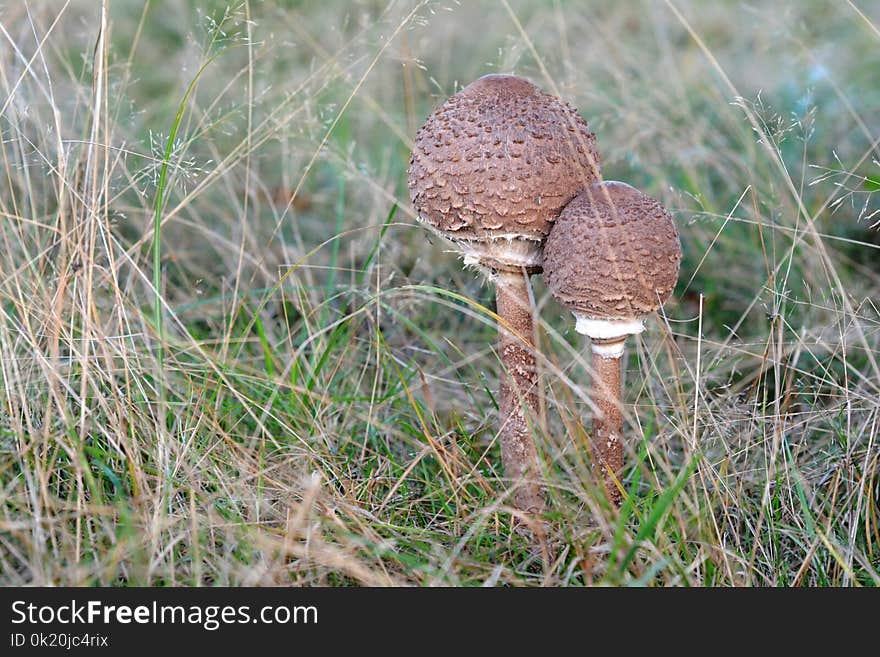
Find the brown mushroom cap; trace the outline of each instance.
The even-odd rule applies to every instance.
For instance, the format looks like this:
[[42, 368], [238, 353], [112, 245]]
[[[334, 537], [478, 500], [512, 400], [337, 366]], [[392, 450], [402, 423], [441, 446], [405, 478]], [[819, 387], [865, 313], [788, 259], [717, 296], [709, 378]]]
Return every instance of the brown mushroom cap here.
[[411, 199], [421, 221], [461, 246], [471, 260], [496, 269], [526, 267], [532, 271], [540, 271], [542, 244], [563, 207], [579, 192], [598, 179], [599, 157], [595, 147], [595, 137], [573, 107], [515, 75], [488, 75], [478, 79], [447, 100], [427, 120], [416, 136], [408, 172]]
[[679, 237], [671, 216], [659, 202], [625, 183], [608, 181], [592, 186], [579, 195], [564, 209], [549, 236], [544, 251], [544, 273], [547, 284], [554, 297], [579, 317], [601, 320], [628, 320], [641, 318], [657, 310], [669, 297], [677, 281], [681, 257]]

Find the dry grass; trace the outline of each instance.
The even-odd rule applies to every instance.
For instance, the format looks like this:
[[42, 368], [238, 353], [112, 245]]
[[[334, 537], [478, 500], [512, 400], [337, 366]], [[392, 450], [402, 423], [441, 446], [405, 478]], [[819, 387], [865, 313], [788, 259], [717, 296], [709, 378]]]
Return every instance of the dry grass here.
[[[880, 581], [880, 237], [880, 88], [880, 15], [866, 3], [794, 2], [764, 4], [673, 2], [290, 3], [286, 2], [112, 2], [31, 0], [0, 6], [0, 582], [84, 585], [417, 584], [877, 585]], [[537, 552], [514, 531], [494, 433], [498, 376], [490, 290], [413, 222], [404, 182], [411, 137], [431, 108], [472, 78], [491, 71], [519, 72], [575, 103], [597, 133], [606, 178], [628, 180], [673, 209], [686, 250], [681, 283], [665, 312], [631, 348], [628, 362], [629, 498], [619, 515], [608, 508], [590, 472], [587, 442], [589, 368], [573, 325], [537, 279], [546, 415], [537, 432], [551, 484], [551, 539]]]

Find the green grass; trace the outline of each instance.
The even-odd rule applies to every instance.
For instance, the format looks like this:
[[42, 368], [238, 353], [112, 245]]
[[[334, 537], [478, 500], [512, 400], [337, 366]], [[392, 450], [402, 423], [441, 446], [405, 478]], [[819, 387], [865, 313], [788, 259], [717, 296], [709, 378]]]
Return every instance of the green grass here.
[[[97, 2], [44, 2], [0, 6], [0, 473], [0, 583], [98, 585], [419, 585], [876, 586], [880, 581], [880, 163], [879, 14], [866, 2], [699, 3], [695, 2], [325, 3], [259, 2], [113, 2], [106, 16]], [[412, 135], [433, 107], [475, 77], [496, 71], [522, 74], [575, 104], [597, 134], [605, 178], [626, 180], [661, 200], [674, 214], [685, 251], [679, 288], [642, 337], [630, 341], [626, 365], [627, 495], [620, 511], [610, 509], [590, 468], [589, 348], [536, 276], [544, 413], [535, 430], [549, 481], [546, 542], [536, 546], [516, 530], [496, 434], [499, 364], [492, 288], [415, 223], [405, 184]]]

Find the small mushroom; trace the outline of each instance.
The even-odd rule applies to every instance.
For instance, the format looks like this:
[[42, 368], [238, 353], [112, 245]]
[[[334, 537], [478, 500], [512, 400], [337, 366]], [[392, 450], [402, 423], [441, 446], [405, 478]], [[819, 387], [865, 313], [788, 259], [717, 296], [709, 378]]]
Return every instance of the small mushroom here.
[[537, 448], [529, 429], [528, 415], [536, 416], [538, 404], [531, 303], [527, 276], [541, 271], [543, 242], [563, 207], [580, 191], [599, 179], [595, 137], [575, 109], [524, 79], [510, 75], [488, 75], [478, 79], [444, 102], [425, 122], [416, 137], [407, 175], [412, 202], [421, 222], [459, 247], [467, 264], [479, 267], [496, 286], [497, 312], [501, 320], [500, 355], [505, 371], [501, 386], [500, 439], [505, 475], [518, 485], [512, 500], [518, 509], [539, 513], [544, 508]]
[[544, 276], [552, 295], [575, 315], [577, 331], [591, 337], [594, 377], [593, 394], [595, 406], [593, 441], [594, 456], [601, 466], [607, 495], [614, 504], [619, 505], [622, 492], [617, 480], [623, 466], [621, 375], [621, 362], [626, 337], [644, 331], [644, 317], [659, 309], [672, 293], [678, 277], [681, 255], [678, 233], [670, 215], [659, 202], [625, 183], [606, 181], [592, 186], [565, 207], [548, 238], [544, 253]]

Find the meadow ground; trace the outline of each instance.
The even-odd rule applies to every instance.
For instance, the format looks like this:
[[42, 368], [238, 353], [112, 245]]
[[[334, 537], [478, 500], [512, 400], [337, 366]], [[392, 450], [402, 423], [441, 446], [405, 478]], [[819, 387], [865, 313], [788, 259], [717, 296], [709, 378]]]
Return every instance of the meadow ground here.
[[[880, 581], [880, 91], [880, 5], [859, 0], [755, 3], [683, 1], [410, 2], [31, 0], [0, 5], [0, 583], [102, 585], [480, 585], [877, 585]], [[430, 110], [470, 80], [489, 72], [516, 72], [573, 102], [597, 134], [605, 178], [626, 180], [661, 200], [674, 213], [685, 255], [676, 294], [629, 350], [627, 359], [628, 499], [619, 513], [609, 508], [589, 469], [589, 349], [538, 277], [533, 278], [543, 375], [543, 417], [536, 431], [550, 486], [549, 537], [540, 551], [514, 530], [496, 439], [498, 363], [492, 289], [414, 221], [406, 188], [406, 167], [414, 133]]]

